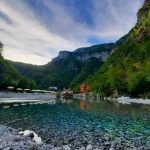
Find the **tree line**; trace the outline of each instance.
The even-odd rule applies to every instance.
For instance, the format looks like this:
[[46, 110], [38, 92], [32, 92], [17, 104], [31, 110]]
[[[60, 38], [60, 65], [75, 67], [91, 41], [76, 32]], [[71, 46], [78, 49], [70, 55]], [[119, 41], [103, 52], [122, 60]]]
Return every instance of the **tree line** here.
[[0, 40], [0, 90], [4, 90], [7, 89], [8, 86], [12, 86], [17, 88], [18, 87], [24, 89], [36, 89], [37, 87], [36, 83], [35, 81], [21, 75], [19, 71], [15, 68], [6, 60], [2, 57], [2, 53], [4, 49], [4, 45]]

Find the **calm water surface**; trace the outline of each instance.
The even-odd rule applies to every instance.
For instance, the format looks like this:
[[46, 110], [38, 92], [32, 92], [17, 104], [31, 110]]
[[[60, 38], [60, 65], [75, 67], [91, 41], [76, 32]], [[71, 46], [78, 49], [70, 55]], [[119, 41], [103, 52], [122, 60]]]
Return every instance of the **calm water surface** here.
[[135, 148], [140, 149], [150, 149], [150, 105], [125, 105], [111, 102], [107, 101], [81, 100], [77, 100], [56, 100], [56, 104], [46, 104], [28, 105], [15, 107], [11, 105], [9, 108], [5, 109], [0, 106], [0, 124], [8, 125], [14, 128], [22, 130], [29, 129], [34, 131], [38, 133], [46, 143], [52, 143], [57, 146], [64, 144], [72, 143], [76, 146], [82, 145], [85, 146], [90, 143], [96, 145], [101, 140], [106, 140], [116, 145], [116, 149], [131, 149]]

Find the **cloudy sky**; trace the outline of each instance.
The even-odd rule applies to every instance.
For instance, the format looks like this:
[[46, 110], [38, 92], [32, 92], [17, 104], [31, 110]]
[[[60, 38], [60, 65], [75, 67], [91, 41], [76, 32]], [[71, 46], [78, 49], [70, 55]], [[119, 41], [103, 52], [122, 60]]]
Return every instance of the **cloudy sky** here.
[[4, 42], [5, 48], [3, 54], [5, 58], [12, 60], [40, 65], [41, 64], [45, 64], [51, 60], [52, 58], [57, 56], [59, 51], [63, 50], [67, 50], [71, 51], [77, 48], [102, 43], [114, 42], [129, 31], [135, 24], [137, 19], [136, 14], [138, 10], [142, 5], [144, 0], [0, 0], [0, 41]]

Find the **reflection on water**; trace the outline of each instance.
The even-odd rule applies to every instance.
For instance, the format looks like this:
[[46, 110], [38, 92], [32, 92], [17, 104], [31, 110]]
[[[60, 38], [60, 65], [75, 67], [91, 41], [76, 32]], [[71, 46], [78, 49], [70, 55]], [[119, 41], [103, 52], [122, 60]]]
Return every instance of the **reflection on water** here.
[[135, 103], [128, 105], [124, 104], [113, 101], [102, 100], [98, 99], [99, 100], [89, 99], [79, 99], [81, 100], [73, 99], [61, 99], [61, 102], [65, 105], [66, 103], [69, 107], [74, 108], [76, 108], [81, 109], [86, 111], [90, 111], [94, 113], [103, 112], [109, 112], [125, 114], [125, 113], [131, 115], [137, 115], [150, 114], [150, 105], [138, 104], [133, 104]]
[[[4, 124], [16, 128], [21, 128], [21, 130], [26, 130], [26, 129], [35, 131], [44, 140], [50, 139], [46, 142], [51, 143], [55, 143], [55, 145], [62, 145], [72, 137], [73, 139], [71, 140], [74, 145], [82, 145], [89, 142], [96, 144], [103, 137], [108, 138], [112, 142], [117, 142], [121, 143], [124, 147], [128, 147], [128, 149], [133, 149], [133, 147], [143, 146], [145, 148], [149, 147], [150, 139], [150, 106], [148, 105], [135, 104], [129, 105], [125, 105], [109, 101], [104, 101], [89, 99], [91, 100], [63, 99], [58, 99], [52, 104], [43, 104], [37, 103], [35, 106], [33, 102], [32, 105], [19, 105], [17, 108], [12, 105], [4, 109], [0, 105], [0, 124]], [[137, 143], [138, 138], [140, 141]]]
[[68, 99], [62, 98], [60, 99], [62, 103], [66, 103], [69, 104], [73, 102], [73, 99]]
[[87, 102], [84, 100], [80, 100], [80, 109], [86, 110], [87, 108]]

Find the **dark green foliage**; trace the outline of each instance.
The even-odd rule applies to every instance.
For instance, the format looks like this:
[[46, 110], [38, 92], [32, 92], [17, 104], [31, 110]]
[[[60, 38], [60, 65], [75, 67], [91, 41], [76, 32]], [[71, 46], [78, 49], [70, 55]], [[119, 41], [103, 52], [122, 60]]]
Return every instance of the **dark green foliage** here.
[[21, 78], [19, 82], [18, 87], [24, 89], [28, 89], [29, 87], [29, 83], [27, 78]]
[[37, 86], [35, 81], [33, 80], [29, 80], [29, 89], [34, 90], [32, 89], [37, 89]]
[[19, 70], [20, 74], [23, 76], [35, 81], [38, 86], [40, 84], [42, 79], [45, 77], [44, 74], [46, 69], [45, 66], [40, 66], [28, 64], [17, 62], [8, 61], [18, 70]]
[[29, 80], [28, 78], [24, 77], [22, 77], [19, 82], [18, 85], [19, 88], [26, 89], [32, 89], [30, 90], [34, 89], [37, 89], [37, 86], [34, 80]]
[[17, 86], [18, 83], [20, 79], [20, 75], [18, 71], [5, 60], [2, 58], [0, 58], [0, 89], [2, 89], [6, 88], [6, 87], [11, 85], [12, 86]]
[[18, 71], [10, 64], [5, 60], [3, 59], [2, 54], [3, 49], [3, 45], [0, 41], [0, 90], [5, 89], [6, 87], [11, 85], [12, 86], [16, 86], [18, 84], [20, 77], [20, 75]]
[[0, 57], [2, 57], [3, 47], [4, 47], [2, 42], [0, 40]]
[[59, 89], [66, 88], [68, 88], [70, 83], [76, 75], [80, 72], [81, 68], [81, 62], [74, 58], [74, 57], [70, 57], [67, 59], [61, 59], [53, 62], [53, 61], [45, 66], [45, 71], [43, 75], [44, 75], [41, 82], [39, 86], [42, 88], [47, 88], [51, 86], [58, 86]]
[[102, 63], [99, 59], [95, 58], [91, 58], [84, 63], [80, 73], [75, 77], [71, 83], [71, 88], [75, 89], [74, 90], [74, 91], [79, 92], [79, 88], [83, 83], [85, 80], [86, 79], [90, 76], [94, 74], [103, 62]]

